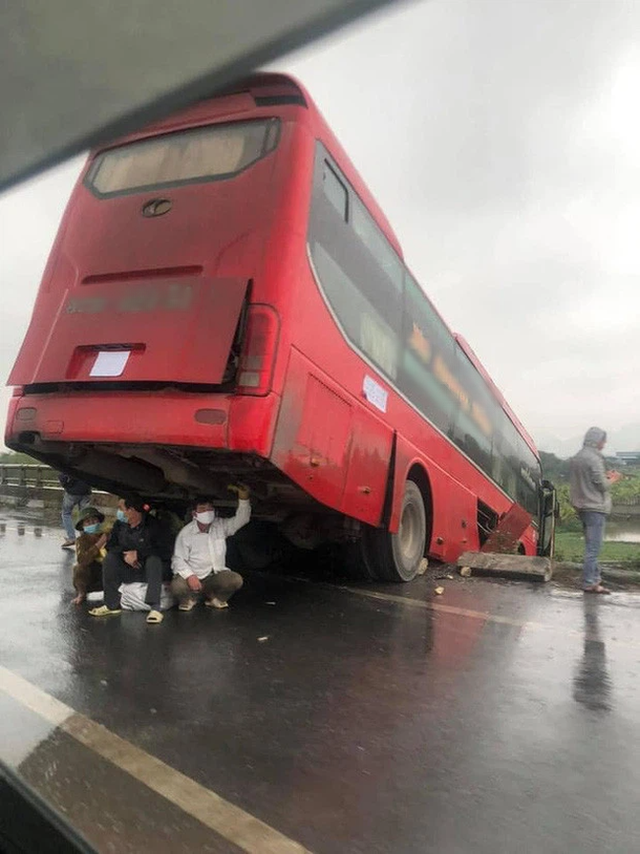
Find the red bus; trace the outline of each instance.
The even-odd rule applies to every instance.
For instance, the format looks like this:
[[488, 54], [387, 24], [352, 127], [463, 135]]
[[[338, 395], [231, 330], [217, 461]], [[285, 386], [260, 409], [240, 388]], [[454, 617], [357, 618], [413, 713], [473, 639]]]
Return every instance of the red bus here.
[[519, 551], [532, 555], [549, 546], [541, 543], [541, 468], [534, 444], [465, 342], [451, 333], [403, 261], [402, 249], [385, 217], [304, 88], [288, 76], [263, 73], [178, 114], [92, 152], [68, 204], [43, 277], [28, 332], [8, 382], [15, 388], [8, 415], [5, 444], [117, 494], [134, 490], [161, 504], [181, 506], [197, 493], [212, 494], [221, 507], [229, 503], [229, 479], [244, 480], [252, 487], [255, 518], [273, 521], [297, 545], [312, 547], [324, 542], [354, 542], [371, 577], [410, 581], [425, 555], [452, 561], [464, 550], [477, 549], [508, 511], [520, 507]]

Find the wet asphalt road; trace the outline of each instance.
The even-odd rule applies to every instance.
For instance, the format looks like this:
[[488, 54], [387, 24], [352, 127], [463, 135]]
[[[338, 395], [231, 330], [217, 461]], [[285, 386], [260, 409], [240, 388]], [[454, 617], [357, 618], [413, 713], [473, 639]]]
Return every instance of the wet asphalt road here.
[[145, 752], [195, 782], [200, 793], [212, 792], [279, 832], [284, 843], [249, 842], [220, 822], [215, 831], [180, 806], [180, 796], [162, 796], [130, 775], [119, 758], [110, 762], [66, 731], [56, 729], [0, 683], [0, 757], [11, 763], [102, 851], [286, 851], [288, 839], [317, 854], [341, 852], [480, 852], [634, 852], [640, 850], [640, 700], [637, 683], [640, 642], [640, 599], [624, 592], [604, 600], [547, 586], [460, 579], [439, 581], [446, 593], [436, 598], [431, 577], [403, 586], [337, 586], [252, 574], [227, 612], [170, 612], [160, 627], [147, 627], [141, 614], [128, 614], [101, 623], [69, 605], [72, 555], [60, 551], [58, 531], [20, 536], [11, 521], [0, 538], [0, 669], [18, 675], [124, 740]]

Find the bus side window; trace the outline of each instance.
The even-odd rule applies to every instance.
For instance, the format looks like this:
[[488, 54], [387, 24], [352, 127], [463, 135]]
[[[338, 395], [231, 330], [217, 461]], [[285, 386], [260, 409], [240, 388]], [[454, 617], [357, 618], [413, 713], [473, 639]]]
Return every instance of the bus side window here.
[[[389, 282], [395, 290], [395, 298], [399, 298], [402, 292], [403, 284], [403, 266], [399, 258], [359, 198], [354, 196], [350, 214], [350, 221], [355, 234], [371, 255], [377, 267], [384, 272]], [[392, 292], [389, 299], [393, 300], [394, 296]]]
[[314, 184], [307, 239], [313, 267], [318, 283], [346, 337], [391, 380], [396, 380], [398, 365], [399, 335], [402, 321], [401, 278], [402, 266], [398, 257], [374, 222], [367, 220], [368, 215], [349, 183], [331, 163], [324, 148], [318, 142], [314, 178]]
[[344, 220], [347, 221], [348, 215], [348, 195], [347, 190], [326, 160], [323, 163], [322, 183], [324, 194]]

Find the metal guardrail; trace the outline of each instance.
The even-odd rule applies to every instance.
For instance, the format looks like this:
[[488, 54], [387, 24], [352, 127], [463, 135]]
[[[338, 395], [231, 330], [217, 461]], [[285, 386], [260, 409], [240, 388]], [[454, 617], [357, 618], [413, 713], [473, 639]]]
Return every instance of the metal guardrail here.
[[8, 464], [0, 463], [0, 485], [18, 487], [62, 490], [58, 478], [58, 473], [53, 469], [45, 465], [31, 464]]

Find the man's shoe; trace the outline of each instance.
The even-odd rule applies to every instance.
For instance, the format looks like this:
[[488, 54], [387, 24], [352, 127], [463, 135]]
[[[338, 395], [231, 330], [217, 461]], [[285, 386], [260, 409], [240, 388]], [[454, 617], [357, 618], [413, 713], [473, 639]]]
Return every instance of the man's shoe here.
[[205, 601], [205, 605], [208, 607], [218, 609], [225, 609], [229, 607], [227, 602], [223, 602], [216, 597]]
[[62, 543], [61, 547], [66, 549], [69, 548], [75, 548], [75, 539], [67, 539]]
[[196, 600], [192, 597], [180, 601], [178, 608], [181, 611], [188, 612], [192, 610], [196, 605]]
[[92, 616], [96, 617], [111, 616], [119, 615], [122, 613], [122, 609], [110, 609], [105, 604], [96, 608], [90, 609], [88, 613]]

